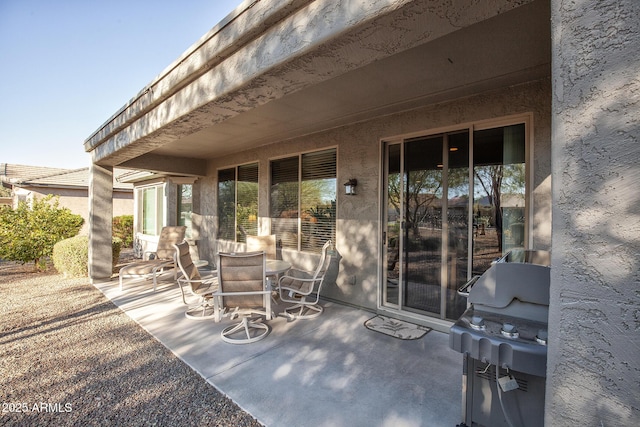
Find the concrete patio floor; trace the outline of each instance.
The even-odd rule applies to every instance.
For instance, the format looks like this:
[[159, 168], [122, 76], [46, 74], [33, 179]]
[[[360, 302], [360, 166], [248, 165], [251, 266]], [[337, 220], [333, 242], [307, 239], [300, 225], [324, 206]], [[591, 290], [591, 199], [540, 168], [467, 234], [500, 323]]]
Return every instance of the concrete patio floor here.
[[266, 426], [333, 426], [337, 427], [406, 426], [454, 426], [461, 421], [461, 385], [462, 355], [448, 348], [448, 334], [432, 331], [418, 340], [402, 340], [369, 330], [363, 324], [375, 313], [321, 300], [326, 311], [316, 319], [291, 321], [281, 316], [269, 322], [272, 329], [269, 336], [258, 342], [245, 345], [226, 344], [220, 338], [220, 331], [231, 323], [227, 318], [218, 324], [211, 320], [197, 321], [186, 319], [178, 285], [169, 281], [159, 282], [157, 291], [153, 293], [151, 281], [139, 280], [126, 282], [122, 293], [116, 281], [95, 284], [115, 304], [210, 383]]

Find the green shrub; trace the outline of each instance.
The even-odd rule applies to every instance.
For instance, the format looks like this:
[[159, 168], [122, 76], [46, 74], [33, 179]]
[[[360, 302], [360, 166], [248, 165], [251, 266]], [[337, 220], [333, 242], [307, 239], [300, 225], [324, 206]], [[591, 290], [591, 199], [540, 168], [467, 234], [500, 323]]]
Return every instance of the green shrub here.
[[129, 248], [133, 247], [133, 215], [121, 215], [123, 216], [113, 217], [113, 236], [122, 240], [122, 247]]
[[21, 201], [15, 210], [8, 207], [0, 208], [0, 259], [23, 262], [23, 264], [33, 261], [36, 269], [42, 269], [48, 256], [52, 255], [53, 246], [59, 241], [76, 235], [81, 228], [84, 221], [80, 215], [73, 214], [70, 210], [59, 206], [58, 198], [50, 195], [43, 198], [33, 200], [31, 204]]
[[65, 277], [86, 277], [88, 274], [88, 236], [82, 235], [63, 240], [54, 245], [52, 259], [55, 267], [58, 272], [65, 275]]
[[[86, 277], [88, 274], [88, 236], [82, 235], [63, 240], [54, 245], [52, 258], [55, 267], [58, 272], [65, 275], [65, 277]], [[122, 245], [121, 239], [114, 237], [112, 240], [112, 245], [113, 267], [118, 261]]]
[[120, 255], [121, 250], [123, 246], [123, 241], [118, 237], [113, 236], [112, 241], [112, 264], [114, 268], [117, 263], [118, 263]]

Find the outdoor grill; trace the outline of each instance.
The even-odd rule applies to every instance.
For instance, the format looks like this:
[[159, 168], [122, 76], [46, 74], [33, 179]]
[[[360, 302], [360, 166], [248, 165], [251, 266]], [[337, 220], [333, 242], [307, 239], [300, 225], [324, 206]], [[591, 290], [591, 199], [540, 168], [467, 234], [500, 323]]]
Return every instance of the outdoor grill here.
[[450, 347], [463, 354], [462, 414], [463, 422], [459, 426], [542, 426], [544, 422], [545, 383], [547, 360], [547, 338], [550, 273], [550, 254], [545, 251], [518, 250], [509, 253], [494, 263], [483, 275], [475, 277], [457, 291], [468, 298], [469, 307], [450, 329]]

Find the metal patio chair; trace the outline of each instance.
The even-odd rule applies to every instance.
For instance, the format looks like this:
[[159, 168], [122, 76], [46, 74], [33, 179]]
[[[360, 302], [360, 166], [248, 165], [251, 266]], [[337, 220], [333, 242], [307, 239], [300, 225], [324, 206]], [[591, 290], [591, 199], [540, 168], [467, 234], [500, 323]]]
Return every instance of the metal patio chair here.
[[166, 226], [162, 228], [159, 238], [157, 248], [155, 252], [146, 252], [143, 260], [133, 262], [122, 267], [119, 272], [119, 283], [120, 291], [123, 291], [123, 281], [127, 278], [144, 278], [153, 280], [153, 290], [156, 291], [157, 281], [157, 276], [169, 269], [173, 269], [174, 276], [174, 280], [177, 280], [176, 255], [174, 245], [184, 240], [186, 230], [186, 226]]
[[205, 276], [201, 273], [193, 262], [189, 250], [189, 246], [188, 242], [184, 241], [174, 246], [177, 256], [177, 262], [181, 275], [177, 278], [177, 282], [181, 291], [183, 303], [189, 305], [186, 300], [185, 293], [185, 289], [189, 291], [193, 296], [197, 296], [199, 300], [198, 304], [190, 306], [185, 313], [185, 316], [190, 319], [199, 320], [213, 318], [215, 313], [212, 294], [218, 288], [217, 271], [212, 271]]
[[[259, 252], [229, 253], [219, 253], [217, 266], [218, 270], [218, 290], [213, 293], [215, 310], [215, 320], [220, 321], [223, 316], [233, 318], [241, 316], [241, 321], [226, 328], [221, 333], [222, 340], [228, 343], [242, 344], [255, 342], [264, 338], [270, 333], [270, 327], [261, 321], [263, 316], [266, 320], [271, 320], [271, 298], [265, 275], [266, 269], [266, 257], [264, 252]], [[251, 317], [258, 314], [259, 318]]]
[[327, 251], [332, 244], [330, 240], [323, 245], [320, 259], [315, 270], [311, 272], [301, 270], [293, 268], [280, 278], [278, 284], [280, 299], [282, 302], [294, 303], [285, 309], [283, 313], [290, 318], [311, 319], [317, 317], [323, 312], [323, 308], [319, 303], [320, 293], [326, 274], [330, 259], [327, 255]]
[[251, 235], [246, 235], [247, 252], [264, 251], [267, 259], [273, 260], [277, 259], [276, 236], [272, 234], [272, 235], [255, 236]]

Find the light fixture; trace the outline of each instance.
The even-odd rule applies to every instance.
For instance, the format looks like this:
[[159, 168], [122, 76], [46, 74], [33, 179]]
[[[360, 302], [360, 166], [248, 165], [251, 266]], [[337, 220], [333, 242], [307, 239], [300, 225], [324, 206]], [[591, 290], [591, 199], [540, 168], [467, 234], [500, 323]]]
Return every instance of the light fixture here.
[[347, 181], [344, 185], [345, 187], [345, 191], [346, 195], [356, 195], [357, 179], [352, 178]]

